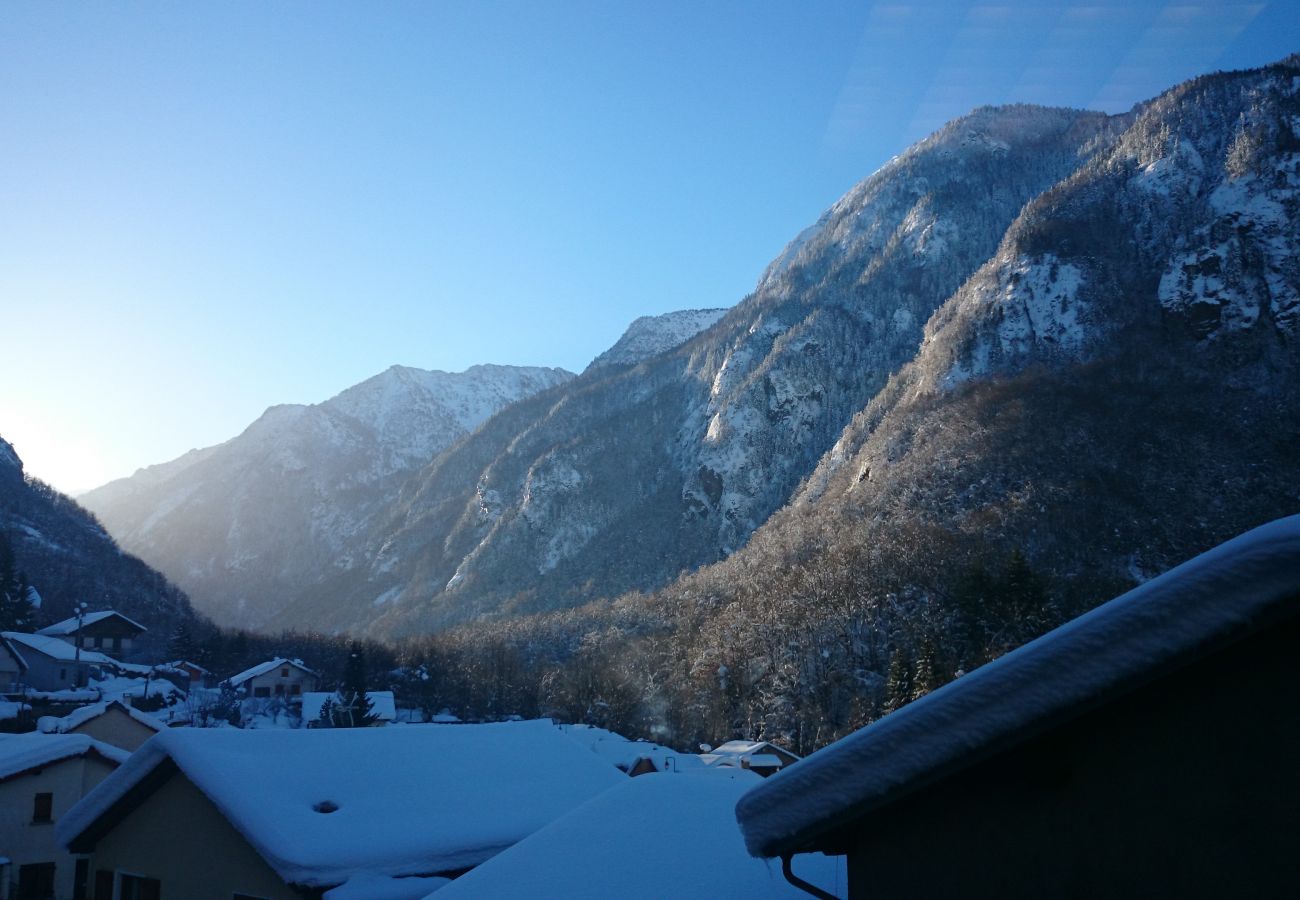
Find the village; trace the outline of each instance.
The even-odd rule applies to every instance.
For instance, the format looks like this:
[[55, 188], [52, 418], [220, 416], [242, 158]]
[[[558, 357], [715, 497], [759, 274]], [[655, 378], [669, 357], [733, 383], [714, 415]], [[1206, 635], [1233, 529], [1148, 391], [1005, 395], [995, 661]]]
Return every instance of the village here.
[[[330, 900], [485, 897], [856, 897], [881, 884], [899, 897], [960, 894], [1008, 842], [1027, 850], [1021, 864], [997, 867], [997, 887], [1012, 895], [1065, 877], [1086, 896], [1093, 871], [1127, 871], [1138, 886], [1275, 885], [1295, 831], [1295, 716], [1269, 713], [1285, 708], [1300, 601], [1300, 516], [1256, 529], [1178, 567], [804, 759], [768, 741], [735, 739], [688, 753], [588, 725], [543, 719], [468, 723], [397, 706], [391, 692], [349, 691], [347, 672], [336, 687], [300, 659], [274, 658], [223, 679], [183, 658], [153, 665], [133, 658], [144, 627], [113, 610], [90, 612], [32, 633], [4, 632], [0, 644], [4, 734], [0, 734], [0, 899], [186, 900], [318, 897]], [[1179, 809], [1179, 828], [1153, 828], [1167, 813], [1142, 800], [1153, 792]], [[1219, 741], [1197, 740], [1207, 702], [1215, 708], [1223, 731]], [[237, 717], [201, 717], [212, 696], [236, 697]], [[1189, 843], [1205, 850], [1202, 860], [1187, 857]]]

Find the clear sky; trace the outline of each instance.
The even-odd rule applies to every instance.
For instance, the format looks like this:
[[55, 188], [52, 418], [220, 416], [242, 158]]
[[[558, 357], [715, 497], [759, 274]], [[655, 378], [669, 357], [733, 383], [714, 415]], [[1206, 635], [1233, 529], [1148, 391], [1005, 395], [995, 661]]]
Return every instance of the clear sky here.
[[1196, 73], [1261, 65], [1300, 49], [1300, 1], [1191, 0], [763, 2], [273, 3], [7, 3], [0, 13], [0, 435], [14, 443], [29, 472], [73, 492], [236, 435], [270, 404], [319, 401], [395, 363], [457, 371], [480, 361], [582, 368], [639, 315], [737, 303], [783, 245], [855, 182], [942, 123], [980, 104], [1025, 101], [1120, 111]]

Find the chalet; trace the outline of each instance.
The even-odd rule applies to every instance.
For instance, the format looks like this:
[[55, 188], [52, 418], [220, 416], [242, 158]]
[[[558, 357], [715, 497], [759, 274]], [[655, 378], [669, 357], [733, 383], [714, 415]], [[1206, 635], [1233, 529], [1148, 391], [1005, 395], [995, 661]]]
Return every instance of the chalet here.
[[28, 669], [27, 663], [19, 650], [8, 638], [0, 637], [0, 695], [21, 693], [26, 683], [25, 675]]
[[785, 767], [799, 761], [800, 757], [787, 750], [769, 742], [733, 740], [699, 756], [706, 765], [711, 767], [747, 769], [765, 777], [773, 774]]
[[[343, 705], [343, 700], [337, 692], [305, 692], [302, 698], [302, 722], [307, 727], [319, 727], [321, 723], [321, 711], [327, 699], [336, 705]], [[386, 725], [396, 720], [396, 709], [393, 691], [371, 691], [366, 695], [372, 703], [371, 713], [375, 718], [375, 724]]]
[[166, 727], [163, 723], [152, 716], [115, 700], [82, 707], [63, 717], [43, 717], [37, 722], [38, 731], [49, 734], [82, 734], [130, 753], [137, 749], [148, 739]]
[[121, 658], [129, 658], [136, 647], [139, 636], [148, 630], [144, 626], [113, 610], [105, 610], [69, 618], [39, 630], [37, 634], [59, 638], [84, 649], [99, 651]]
[[[213, 672], [198, 664], [187, 660], [176, 660], [158, 666], [159, 673], [175, 683], [182, 689], [187, 691], [194, 687], [203, 688], [212, 688], [216, 686], [217, 680]], [[173, 672], [182, 676], [182, 681], [177, 681], [173, 676]]]
[[466, 871], [626, 778], [543, 721], [480, 725], [306, 730], [173, 729], [157, 734], [59, 823], [59, 836], [74, 853], [91, 854], [97, 897], [155, 896], [229, 900], [236, 896], [296, 900], [340, 885], [386, 879], [450, 877]]
[[[513, 900], [520, 897], [557, 898], [580, 900], [680, 898], [710, 900], [765, 898], [807, 900], [807, 896], [784, 881], [778, 868], [748, 855], [733, 813], [737, 800], [763, 779], [739, 768], [700, 769], [684, 775], [627, 779], [441, 889], [431, 900]], [[843, 861], [824, 857], [814, 863], [810, 874], [823, 884], [844, 885]]]
[[[9, 859], [12, 878], [17, 882], [14, 896], [39, 898], [83, 896], [88, 874], [87, 861], [69, 854], [56, 838], [55, 825], [71, 807], [129, 756], [126, 752], [83, 735], [47, 735], [32, 733], [0, 736], [0, 853]], [[4, 885], [0, 885], [0, 896], [9, 896]]]
[[227, 683], [234, 689], [243, 689], [247, 697], [254, 698], [282, 697], [300, 701], [303, 694], [317, 691], [320, 679], [319, 674], [306, 666], [299, 660], [277, 658], [252, 667], [228, 679]]
[[860, 730], [763, 783], [740, 800], [736, 813], [751, 854], [781, 858], [788, 873], [795, 855], [815, 852], [848, 855], [849, 897], [1150, 897], [1285, 896], [1300, 883], [1300, 804], [1300, 722], [1293, 693], [1300, 680], [1300, 520], [1299, 516], [1277, 521], [1227, 542]]
[[16, 632], [3, 632], [2, 637], [20, 653], [27, 666], [24, 678], [28, 687], [37, 691], [61, 691], [84, 686], [92, 675], [97, 675], [105, 670], [120, 668], [118, 661], [99, 652], [91, 650], [78, 650], [75, 646], [57, 637]]

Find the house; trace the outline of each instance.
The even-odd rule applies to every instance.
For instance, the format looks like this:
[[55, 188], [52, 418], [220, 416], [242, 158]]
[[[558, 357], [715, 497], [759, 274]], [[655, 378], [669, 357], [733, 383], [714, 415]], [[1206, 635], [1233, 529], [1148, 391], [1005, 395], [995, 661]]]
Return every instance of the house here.
[[[320, 725], [321, 711], [326, 699], [341, 705], [342, 700], [337, 692], [305, 692], [302, 698], [302, 723], [308, 727], [316, 727]], [[376, 724], [387, 724], [396, 720], [396, 712], [395, 699], [392, 691], [369, 691], [366, 695], [372, 703], [371, 714], [376, 717]]]
[[800, 760], [800, 757], [770, 742], [733, 740], [729, 741], [706, 753], [700, 755], [700, 759], [708, 766], [713, 767], [748, 769], [766, 777]]
[[1299, 515], [1263, 526], [1203, 554], [864, 728], [770, 779], [742, 798], [736, 812], [751, 854], [783, 859], [814, 852], [848, 854], [850, 897], [1029, 896], [1185, 897], [1284, 896], [1300, 885], [1300, 766], [1300, 716], [1296, 715], [1295, 685], [1300, 683], [1300, 519]]
[[82, 734], [131, 753], [151, 737], [166, 727], [162, 722], [150, 715], [115, 700], [82, 707], [63, 717], [44, 716], [37, 721], [37, 731], [48, 734]]
[[117, 670], [122, 666], [118, 661], [96, 651], [83, 649], [79, 651], [71, 644], [57, 637], [16, 632], [3, 632], [2, 637], [20, 653], [27, 666], [24, 677], [29, 688], [36, 691], [48, 692], [74, 689], [85, 685], [92, 675], [97, 675], [106, 670]]
[[28, 666], [20, 651], [5, 637], [0, 637], [0, 694], [18, 694], [22, 692], [26, 682], [25, 676]]
[[[511, 900], [522, 896], [555, 900], [659, 900], [663, 898], [706, 898], [710, 900], [753, 900], [757, 898], [807, 899], [806, 895], [784, 881], [778, 868], [748, 855], [734, 815], [735, 802], [763, 779], [739, 768], [700, 769], [674, 777], [629, 778], [550, 824], [440, 890], [431, 900]], [[844, 861], [823, 856], [808, 867], [809, 874], [823, 884], [844, 886]]]
[[226, 683], [235, 689], [243, 689], [249, 698], [262, 698], [283, 697], [299, 701], [304, 693], [317, 691], [320, 679], [319, 674], [306, 666], [299, 660], [277, 658], [252, 667], [228, 679]]
[[136, 647], [139, 636], [148, 630], [144, 626], [113, 610], [105, 610], [66, 619], [37, 631], [39, 635], [56, 637], [86, 649], [105, 652], [117, 657], [129, 657]]
[[88, 870], [86, 861], [69, 854], [56, 837], [55, 825], [78, 800], [128, 757], [126, 752], [83, 735], [49, 735], [29, 733], [0, 736], [0, 854], [9, 859], [11, 876], [16, 882], [16, 891], [9, 895], [0, 884], [0, 896], [71, 898], [78, 895], [77, 884], [85, 886]]
[[213, 688], [218, 684], [214, 673], [198, 664], [187, 660], [175, 660], [158, 666], [159, 674], [175, 683], [182, 689], [188, 691], [192, 688]]
[[358, 880], [454, 876], [481, 863], [626, 777], [559, 733], [546, 721], [478, 725], [306, 730], [173, 729], [157, 734], [59, 824], [59, 834], [74, 853], [91, 854], [95, 880], [106, 892], [138, 889], [191, 900], [229, 900], [233, 896], [294, 900]]

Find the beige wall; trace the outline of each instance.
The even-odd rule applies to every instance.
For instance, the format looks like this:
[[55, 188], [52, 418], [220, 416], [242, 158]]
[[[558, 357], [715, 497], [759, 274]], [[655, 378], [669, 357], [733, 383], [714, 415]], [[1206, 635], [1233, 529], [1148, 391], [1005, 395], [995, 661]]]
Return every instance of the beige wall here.
[[[277, 684], [281, 686], [285, 696], [291, 696], [301, 700], [301, 693], [316, 691], [319, 679], [315, 676], [306, 673], [293, 665], [277, 667], [272, 671], [248, 680], [244, 686], [247, 690], [247, 697], [252, 698], [256, 696], [256, 688], [264, 687], [269, 689], [271, 697], [277, 696], [275, 692]], [[297, 685], [299, 692], [295, 696], [289, 693], [292, 685]], [[289, 675], [282, 677], [281, 673], [286, 667]]]
[[[112, 771], [114, 766], [95, 758], [76, 757], [51, 764], [35, 774], [23, 775], [0, 783], [0, 854], [11, 859], [10, 876], [16, 885], [19, 867], [31, 863], [52, 862], [56, 864], [56, 899], [69, 900], [73, 896], [74, 859], [55, 838], [55, 822], [78, 800]], [[53, 795], [53, 821], [46, 823], [32, 823], [35, 794], [50, 791]]]
[[132, 753], [142, 744], [157, 732], [132, 718], [129, 713], [119, 708], [111, 707], [104, 713], [73, 729], [71, 733], [83, 734]]
[[177, 773], [99, 841], [92, 856], [92, 870], [123, 871], [160, 880], [163, 900], [229, 900], [234, 892], [276, 900], [301, 900], [300, 895], [287, 886], [207, 798], [184, 775]]

